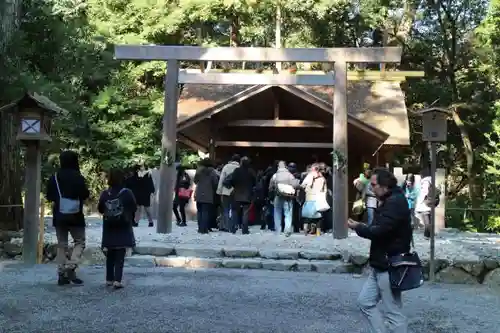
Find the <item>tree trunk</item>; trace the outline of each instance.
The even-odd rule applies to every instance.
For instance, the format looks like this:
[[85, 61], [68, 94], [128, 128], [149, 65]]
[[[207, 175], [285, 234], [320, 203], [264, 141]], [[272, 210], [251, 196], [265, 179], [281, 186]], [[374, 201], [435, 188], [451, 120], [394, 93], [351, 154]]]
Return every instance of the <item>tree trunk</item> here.
[[469, 199], [473, 208], [477, 208], [478, 204], [476, 200], [477, 196], [475, 192], [476, 187], [475, 184], [475, 175], [473, 171], [474, 161], [474, 154], [472, 144], [467, 130], [463, 122], [460, 117], [456, 108], [452, 108], [452, 113], [453, 119], [460, 132], [464, 148], [464, 154], [466, 158], [467, 172], [467, 179], [469, 190]]
[[16, 139], [17, 130], [16, 119], [14, 115], [15, 109], [0, 111], [0, 206], [0, 229], [5, 230], [20, 230], [22, 225], [23, 215], [22, 198], [23, 178], [24, 180], [21, 160], [21, 152], [20, 143]]
[[5, 0], [4, 4], [0, 4], [0, 53], [5, 51], [6, 47], [10, 41], [17, 29], [19, 24], [19, 19], [21, 11], [22, 0]]

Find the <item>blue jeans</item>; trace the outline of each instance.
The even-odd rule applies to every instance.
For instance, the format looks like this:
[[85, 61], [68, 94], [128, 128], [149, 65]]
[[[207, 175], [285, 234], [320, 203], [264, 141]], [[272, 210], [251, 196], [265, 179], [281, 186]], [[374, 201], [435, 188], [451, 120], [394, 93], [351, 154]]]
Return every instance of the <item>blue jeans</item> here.
[[279, 233], [281, 230], [281, 224], [283, 213], [285, 218], [284, 220], [285, 224], [284, 232], [292, 232], [292, 228], [293, 206], [293, 200], [277, 196], [274, 200], [274, 224], [275, 232]]
[[231, 213], [233, 202], [232, 198], [229, 196], [222, 196], [221, 200], [221, 204], [223, 212], [223, 217], [221, 225], [221, 229], [225, 231], [230, 231], [232, 223], [231, 220]]
[[376, 208], [367, 208], [367, 224], [370, 225], [371, 225], [374, 217], [375, 209]]
[[[372, 269], [359, 295], [357, 302], [360, 309], [368, 322], [372, 332], [385, 332], [389, 331], [395, 333], [408, 333], [408, 322], [406, 317], [402, 311], [402, 307], [401, 292], [392, 290], [387, 272], [378, 272]], [[385, 308], [383, 315], [377, 307], [377, 305], [381, 301]]]

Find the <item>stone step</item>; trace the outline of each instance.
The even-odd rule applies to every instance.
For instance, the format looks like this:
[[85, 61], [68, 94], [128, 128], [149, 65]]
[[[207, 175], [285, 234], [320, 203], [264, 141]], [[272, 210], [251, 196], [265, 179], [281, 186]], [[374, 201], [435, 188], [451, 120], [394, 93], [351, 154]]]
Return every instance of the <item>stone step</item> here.
[[351, 263], [341, 261], [309, 260], [299, 259], [295, 260], [291, 259], [274, 259], [252, 258], [208, 258], [184, 256], [169, 256], [165, 257], [145, 256], [139, 255], [127, 258], [126, 263], [131, 266], [150, 267], [169, 267], [195, 269], [220, 268], [249, 269], [259, 269], [277, 271], [294, 271], [307, 272], [330, 273], [346, 273], [361, 274], [364, 269]]
[[[126, 259], [129, 265], [148, 267], [162, 266], [173, 267], [185, 267], [196, 268], [197, 262], [208, 267], [217, 267], [304, 271], [361, 272], [366, 270], [368, 257], [353, 249], [346, 250], [340, 253], [335, 250], [315, 250], [276, 248], [272, 249], [244, 248], [217, 245], [209, 246], [203, 246], [192, 244], [170, 244], [149, 242], [142, 242], [134, 250], [134, 255]], [[476, 284], [480, 283], [500, 287], [500, 257], [477, 257], [460, 260], [454, 260], [437, 258], [435, 264], [437, 281], [441, 282], [463, 284]], [[21, 259], [22, 247], [22, 238], [0, 243], [0, 259]], [[90, 244], [85, 250], [81, 261], [81, 265], [102, 265], [105, 261], [105, 257], [100, 247], [96, 245]], [[56, 254], [56, 244], [46, 244], [44, 250], [44, 263], [49, 263], [54, 261]], [[425, 253], [420, 253], [424, 269], [425, 279], [429, 276], [429, 263]], [[191, 260], [181, 258], [197, 258]]]
[[[258, 257], [266, 259], [288, 259], [293, 260], [297, 259], [320, 260], [336, 260], [349, 255], [331, 251], [314, 251], [295, 249], [265, 249], [249, 248], [215, 247], [211, 248], [203, 247], [179, 245], [180, 246], [154, 246], [140, 245], [133, 249], [135, 254], [144, 255], [166, 256], [173, 255], [188, 257], [211, 258], [253, 258]], [[367, 256], [356, 255], [350, 257], [360, 265], [364, 265], [367, 261]]]

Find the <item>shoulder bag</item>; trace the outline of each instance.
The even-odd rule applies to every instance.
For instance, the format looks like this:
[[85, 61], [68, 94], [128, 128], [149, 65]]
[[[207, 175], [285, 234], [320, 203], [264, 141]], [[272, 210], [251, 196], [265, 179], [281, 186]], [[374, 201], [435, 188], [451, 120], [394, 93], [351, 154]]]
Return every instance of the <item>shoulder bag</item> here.
[[412, 237], [412, 252], [402, 254], [388, 257], [389, 268], [388, 270], [391, 287], [394, 290], [401, 291], [405, 291], [418, 288], [423, 285], [424, 282], [423, 269], [421, 261], [417, 253], [414, 249], [414, 245], [413, 236]]

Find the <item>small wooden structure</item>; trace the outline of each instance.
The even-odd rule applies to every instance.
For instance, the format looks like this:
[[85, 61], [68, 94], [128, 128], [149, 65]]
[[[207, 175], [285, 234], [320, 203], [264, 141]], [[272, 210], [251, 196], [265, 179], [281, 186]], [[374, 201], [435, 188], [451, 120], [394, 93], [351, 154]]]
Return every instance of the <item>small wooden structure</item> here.
[[25, 93], [21, 98], [10, 104], [0, 108], [0, 112], [7, 110], [14, 110], [16, 116], [17, 134], [16, 139], [22, 142], [26, 146], [25, 157], [25, 198], [24, 202], [23, 237], [23, 260], [29, 264], [36, 264], [38, 248], [39, 232], [44, 230], [39, 230], [40, 195], [41, 189], [41, 143], [51, 141], [50, 132], [52, 117], [62, 111], [58, 106], [45, 97], [34, 93]]
[[[196, 73], [191, 77], [179, 79], [179, 60], [204, 61], [223, 61], [234, 62], [251, 61], [260, 62], [264, 61], [275, 62], [312, 62], [333, 63], [333, 74], [326, 74], [322, 77], [304, 77], [296, 74], [292, 77], [262, 76], [266, 81], [257, 84], [292, 85], [335, 85], [333, 97], [332, 123], [333, 151], [347, 161], [348, 120], [347, 107], [347, 84], [348, 76], [347, 63], [400, 63], [402, 48], [387, 47], [379, 48], [336, 48], [284, 49], [262, 48], [207, 48], [187, 46], [127, 45], [117, 45], [115, 49], [115, 58], [126, 60], [167, 60], [167, 70], [165, 86], [166, 96], [165, 103], [164, 128], [162, 140], [162, 162], [160, 170], [160, 182], [159, 197], [164, 204], [160, 205], [157, 227], [157, 232], [166, 233], [171, 232], [172, 220], [172, 196], [174, 184], [174, 167], [171, 156], [175, 154], [177, 133], [176, 129], [177, 113], [178, 83], [224, 84], [234, 84], [234, 82], [253, 85], [257, 83], [253, 77], [227, 77], [223, 74], [205, 76], [205, 73]], [[348, 178], [344, 169], [334, 168], [333, 180], [334, 204], [332, 208], [333, 214], [333, 233], [335, 238], [346, 238], [348, 234], [346, 222], [348, 218]]]
[[[252, 158], [254, 167], [264, 168], [275, 159], [282, 159], [295, 162], [302, 168], [312, 162], [312, 155], [327, 163], [331, 161], [330, 155], [332, 148], [331, 138], [333, 119], [331, 99], [335, 88], [318, 86], [284, 86], [272, 85], [247, 87], [240, 85], [214, 85], [186, 84], [179, 99], [178, 110], [178, 142], [197, 150], [211, 154], [212, 159], [224, 162], [234, 153], [247, 154]], [[369, 82], [349, 82], [348, 87], [348, 173], [349, 182], [361, 171], [363, 163], [367, 162], [371, 165], [383, 165], [391, 160], [392, 153], [409, 144], [409, 126], [403, 94], [397, 82], [378, 81], [373, 83]]]
[[[447, 122], [451, 112], [446, 109], [438, 107], [431, 107], [418, 111], [422, 116], [422, 125], [423, 129], [422, 140], [430, 143], [431, 147], [431, 167], [430, 171], [431, 177], [431, 186], [429, 195], [432, 199], [436, 197], [436, 179], [437, 157], [437, 148], [436, 144], [439, 142], [447, 142]], [[435, 245], [436, 223], [436, 209], [435, 205], [431, 205], [430, 220], [430, 255], [429, 278], [432, 283], [435, 279]]]

